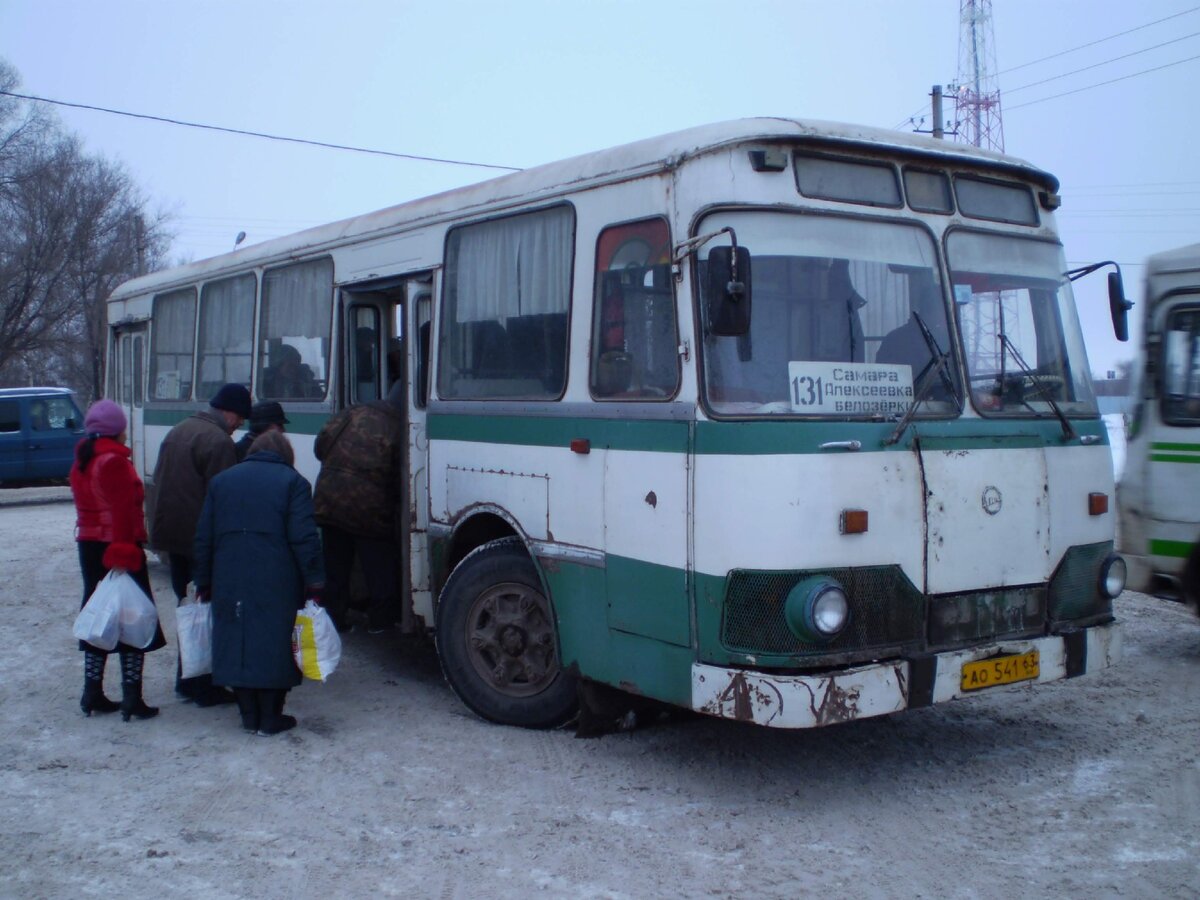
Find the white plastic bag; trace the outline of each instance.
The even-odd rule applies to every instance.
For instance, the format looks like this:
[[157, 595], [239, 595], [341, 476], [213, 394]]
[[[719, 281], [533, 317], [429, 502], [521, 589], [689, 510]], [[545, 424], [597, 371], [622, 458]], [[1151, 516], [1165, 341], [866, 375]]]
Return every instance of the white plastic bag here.
[[73, 636], [100, 649], [109, 651], [114, 649], [119, 639], [120, 613], [120, 597], [118, 592], [111, 587], [110, 580], [113, 573], [111, 572], [98, 585], [78, 615], [73, 626]]
[[99, 592], [107, 582], [118, 595], [120, 607], [118, 642], [140, 649], [147, 647], [153, 640], [157, 631], [158, 619], [156, 608], [144, 591], [126, 571], [121, 569], [112, 569], [97, 588]]
[[297, 667], [306, 678], [323, 681], [335, 670], [340, 659], [341, 641], [333, 621], [323, 607], [310, 599], [297, 614], [292, 641], [293, 653]]
[[202, 603], [189, 599], [182, 602], [177, 608], [176, 617], [181, 668], [181, 677], [185, 679], [212, 673], [212, 610], [211, 603]]

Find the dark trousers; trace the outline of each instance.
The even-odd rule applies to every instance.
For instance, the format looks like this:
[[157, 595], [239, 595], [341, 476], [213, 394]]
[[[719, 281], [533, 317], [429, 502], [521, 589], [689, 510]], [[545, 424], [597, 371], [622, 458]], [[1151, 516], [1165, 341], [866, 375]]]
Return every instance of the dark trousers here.
[[388, 627], [398, 618], [396, 546], [391, 540], [356, 535], [334, 526], [323, 525], [321, 529], [326, 578], [324, 605], [338, 627], [345, 626], [349, 605], [351, 579], [355, 557], [359, 560], [369, 596], [368, 620], [370, 625]]
[[[177, 599], [177, 604], [187, 597], [187, 586], [191, 582], [193, 565], [191, 557], [182, 554], [168, 553], [171, 585]], [[212, 687], [212, 675], [207, 674], [184, 679], [181, 674], [181, 658], [177, 658], [177, 668], [175, 690], [177, 694], [194, 699], [210, 691]]]

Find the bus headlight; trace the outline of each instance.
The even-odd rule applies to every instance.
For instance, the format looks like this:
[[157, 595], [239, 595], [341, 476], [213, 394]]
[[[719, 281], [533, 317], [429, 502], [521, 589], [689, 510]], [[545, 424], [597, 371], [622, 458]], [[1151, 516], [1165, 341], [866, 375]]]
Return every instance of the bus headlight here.
[[1115, 554], [1109, 556], [1101, 568], [1100, 577], [1100, 586], [1103, 593], [1110, 598], [1116, 599], [1123, 591], [1126, 583], [1127, 567], [1123, 558]]
[[795, 586], [789, 593], [785, 602], [785, 616], [789, 628], [800, 640], [828, 642], [844, 630], [849, 620], [849, 603], [844, 588], [834, 580], [825, 576], [806, 579]]

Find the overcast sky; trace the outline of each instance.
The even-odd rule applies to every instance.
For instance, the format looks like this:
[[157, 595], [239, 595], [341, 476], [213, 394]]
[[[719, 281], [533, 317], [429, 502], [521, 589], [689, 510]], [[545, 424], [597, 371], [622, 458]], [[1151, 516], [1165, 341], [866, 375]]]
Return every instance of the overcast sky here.
[[[428, 0], [175, 1], [171, 0], [0, 0], [0, 56], [18, 69], [25, 93], [63, 101], [364, 148], [522, 168], [699, 124], [762, 114], [902, 127], [913, 114], [927, 114], [930, 86], [954, 81], [958, 64], [959, 0], [685, 0], [507, 0]], [[1115, 258], [1122, 266], [1130, 299], [1140, 300], [1145, 255], [1200, 240], [1199, 134], [1200, 5], [1192, 0], [993, 0], [993, 30], [1007, 150], [1059, 176], [1064, 200], [1058, 222], [1071, 264]], [[251, 243], [500, 174], [495, 170], [392, 158], [263, 140], [59, 107], [58, 116], [91, 150], [123, 163], [152, 203], [173, 215], [174, 259], [199, 259], [230, 249], [239, 230]], [[1093, 371], [1101, 374], [1136, 351], [1113, 340], [1102, 274], [1075, 285]]]

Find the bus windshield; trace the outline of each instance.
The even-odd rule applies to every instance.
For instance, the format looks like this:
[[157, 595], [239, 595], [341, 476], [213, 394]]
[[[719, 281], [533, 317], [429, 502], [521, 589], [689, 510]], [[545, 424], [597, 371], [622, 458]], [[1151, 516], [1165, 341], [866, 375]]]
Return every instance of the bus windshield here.
[[1098, 411], [1081, 333], [1060, 245], [1015, 236], [956, 231], [947, 239], [947, 252], [973, 403], [982, 415], [1053, 417], [1055, 403], [1067, 415], [1096, 415]]
[[1200, 307], [1190, 306], [1174, 310], [1171, 314], [1163, 342], [1163, 399], [1162, 418], [1167, 424], [1191, 427], [1200, 426]]
[[705, 334], [703, 353], [705, 385], [710, 408], [719, 415], [791, 415], [888, 419], [903, 415], [916, 397], [921, 399], [916, 415], [957, 415], [959, 388], [935, 246], [931, 235], [920, 226], [822, 215], [740, 211], [709, 215], [700, 226], [702, 234], [731, 226], [752, 255], [752, 314], [749, 334], [733, 337]]

